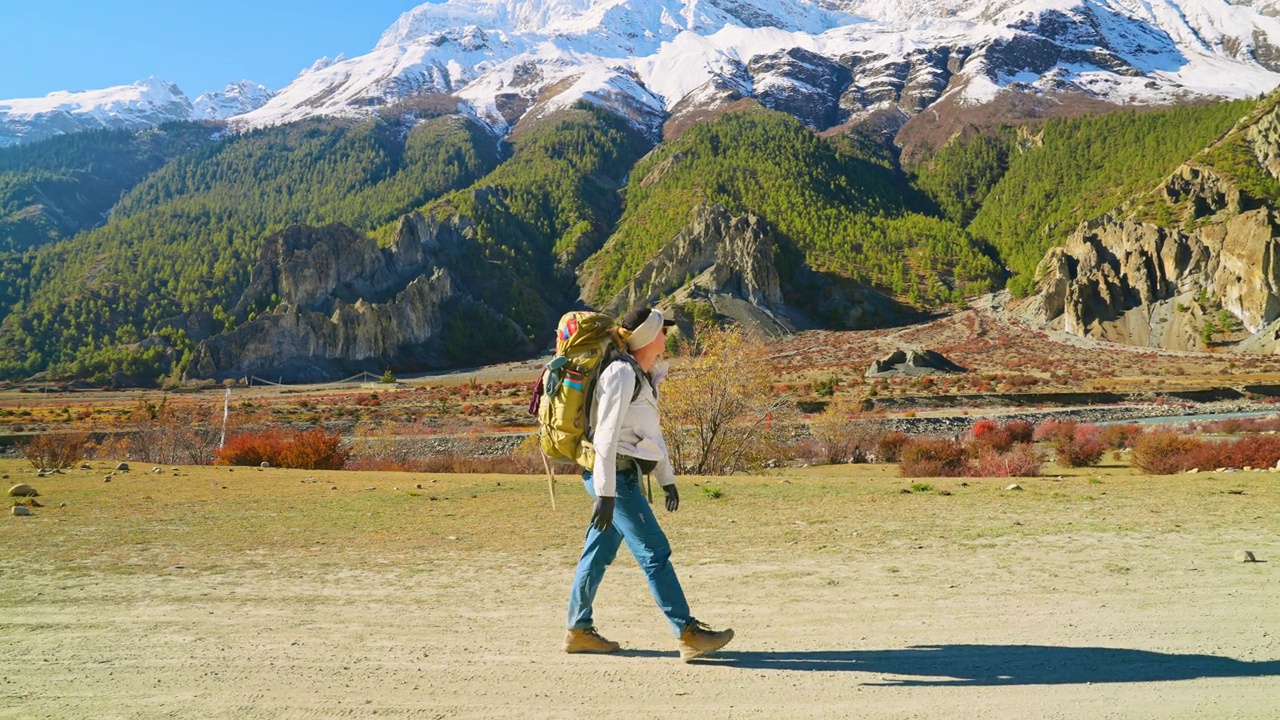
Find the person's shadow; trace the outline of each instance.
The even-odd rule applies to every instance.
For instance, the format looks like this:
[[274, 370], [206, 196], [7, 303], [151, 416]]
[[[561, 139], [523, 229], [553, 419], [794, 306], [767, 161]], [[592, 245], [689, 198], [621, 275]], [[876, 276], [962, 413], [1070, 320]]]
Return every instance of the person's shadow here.
[[883, 650], [792, 652], [744, 652], [724, 651], [694, 661], [699, 664], [766, 670], [793, 671], [851, 671], [883, 676], [866, 684], [900, 686], [1026, 685], [1149, 682], [1218, 677], [1257, 677], [1280, 676], [1280, 660], [1253, 662], [1209, 655], [1185, 655], [1119, 648], [1016, 645], [942, 645]]

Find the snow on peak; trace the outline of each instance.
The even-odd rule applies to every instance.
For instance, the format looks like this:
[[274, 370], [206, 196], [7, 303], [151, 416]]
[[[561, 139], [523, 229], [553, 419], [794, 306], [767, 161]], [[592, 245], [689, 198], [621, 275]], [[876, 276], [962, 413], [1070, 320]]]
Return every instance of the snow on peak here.
[[275, 93], [262, 85], [248, 80], [229, 83], [223, 90], [204, 93], [192, 101], [193, 109], [192, 118], [199, 120], [220, 120], [253, 111], [264, 105], [274, 97]]
[[140, 129], [168, 122], [190, 119], [193, 109], [191, 103], [178, 86], [156, 77], [149, 77], [133, 84], [88, 91], [58, 91], [41, 98], [0, 100], [0, 146], [41, 139], [61, 134], [86, 130], [114, 128]]
[[51, 112], [62, 112], [74, 114], [144, 111], [175, 103], [189, 103], [186, 97], [176, 85], [153, 76], [129, 85], [111, 87], [99, 90], [77, 91], [56, 91], [42, 98], [0, 100], [0, 113], [9, 118], [32, 117]]
[[1270, 90], [1280, 79], [1280, 0], [631, 0], [451, 0], [421, 4], [398, 18], [369, 54], [349, 59], [322, 60], [259, 109], [235, 118], [238, 126], [277, 124], [313, 115], [358, 115], [414, 94], [452, 94], [497, 128], [511, 128], [527, 110], [535, 116], [580, 99], [615, 106], [651, 131], [686, 98], [724, 98], [735, 93], [754, 95], [771, 106], [798, 108], [811, 101], [826, 103], [806, 121], [817, 123], [895, 104], [911, 114], [951, 92], [967, 103], [985, 102], [1012, 85], [1044, 93], [1071, 88], [1114, 102], [1165, 102], [1196, 95], [1239, 97]]
[[650, 34], [669, 35], [682, 31], [713, 32], [729, 25], [749, 27], [775, 27], [786, 30], [818, 33], [855, 20], [852, 15], [832, 7], [836, 3], [817, 0], [449, 0], [443, 3], [425, 3], [403, 14], [383, 35], [377, 45], [378, 49], [411, 43], [462, 26], [472, 25], [513, 33], [548, 36], [561, 35], [579, 35], [601, 31], [629, 34]]

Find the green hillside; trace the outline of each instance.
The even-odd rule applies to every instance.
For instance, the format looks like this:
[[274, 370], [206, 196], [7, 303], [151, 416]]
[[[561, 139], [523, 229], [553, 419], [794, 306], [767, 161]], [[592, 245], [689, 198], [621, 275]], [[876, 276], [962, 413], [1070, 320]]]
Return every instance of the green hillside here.
[[957, 224], [911, 210], [918, 203], [904, 193], [902, 178], [886, 166], [865, 160], [842, 144], [817, 137], [792, 116], [758, 109], [727, 114], [714, 121], [696, 125], [675, 141], [659, 148], [633, 169], [626, 196], [626, 211], [611, 241], [589, 261], [590, 270], [602, 279], [593, 301], [603, 303], [619, 291], [690, 219], [695, 205], [720, 203], [733, 212], [751, 211], [762, 217], [802, 252], [811, 267], [883, 290], [924, 307], [993, 289], [999, 268]]
[[[514, 321], [535, 341], [578, 299], [578, 277], [595, 278], [589, 303], [606, 303], [690, 221], [695, 206], [715, 203], [761, 216], [779, 235], [778, 268], [785, 284], [802, 261], [844, 284], [873, 288], [917, 309], [933, 310], [998, 287], [1009, 271], [1014, 292], [1026, 291], [1039, 258], [1085, 220], [1125, 205], [1130, 215], [1172, 224], [1176, 210], [1151, 201], [1149, 191], [1181, 163], [1193, 158], [1226, 174], [1257, 202], [1280, 199], [1280, 184], [1261, 169], [1241, 134], [1223, 136], [1242, 116], [1274, 109], [1276, 98], [1110, 114], [971, 133], [947, 145], [909, 177], [897, 167], [892, 150], [855, 134], [827, 138], [812, 133], [791, 116], [755, 107], [701, 123], [656, 149], [623, 118], [585, 103], [541, 121], [500, 150], [497, 138], [473, 120], [424, 107], [421, 122], [401, 112], [362, 121], [320, 119], [214, 138], [207, 126], [186, 124], [143, 133], [89, 133], [0, 151], [0, 378], [22, 378], [46, 369], [63, 376], [150, 383], [174, 368], [193, 344], [180, 331], [156, 329], [182, 313], [209, 312], [224, 329], [249, 319], [231, 315], [267, 236], [290, 225], [341, 223], [385, 241], [402, 215], [415, 209], [457, 226], [461, 241], [441, 249], [443, 263], [466, 289]], [[485, 357], [492, 329], [457, 317], [444, 334], [449, 359]]]
[[[318, 120], [250, 132], [196, 148], [151, 175], [119, 201], [107, 225], [41, 250], [33, 256], [1, 266], [0, 287], [20, 287], [16, 305], [0, 327], [0, 377], [22, 376], [50, 366], [80, 377], [120, 374], [134, 378], [154, 378], [168, 366], [162, 348], [137, 345], [162, 319], [197, 310], [209, 311], [228, 328], [246, 319], [227, 317], [248, 278], [265, 236], [290, 224], [340, 222], [368, 231], [454, 188], [466, 186], [497, 164], [496, 140], [473, 121], [447, 115], [423, 122], [406, 133], [403, 125], [371, 120], [358, 123]], [[170, 339], [181, 348], [185, 340], [177, 335]]]
[[946, 148], [921, 170], [916, 184], [933, 197], [948, 216], [961, 220], [973, 214], [967, 230], [996, 248], [1007, 269], [1018, 275], [1009, 282], [1016, 294], [1028, 292], [1036, 266], [1049, 248], [1061, 244], [1081, 221], [1112, 211], [1160, 182], [1178, 166], [1223, 136], [1236, 122], [1258, 104], [1254, 101], [1235, 101], [1143, 111], [1131, 111], [1047, 122], [1035, 135], [1008, 129], [996, 140], [980, 137], [955, 147]]
[[19, 252], [65, 238], [103, 223], [108, 213], [122, 195], [175, 157], [211, 140], [218, 128], [194, 123], [173, 123], [147, 132], [103, 131], [67, 134], [39, 142], [0, 149], [0, 252]]
[[616, 223], [622, 207], [617, 193], [629, 169], [651, 144], [621, 118], [590, 105], [580, 104], [515, 140], [511, 158], [466, 191], [455, 192], [421, 209], [442, 218], [461, 214], [475, 223], [474, 241], [461, 248], [448, 263], [488, 305], [514, 319], [533, 340], [546, 335], [557, 314], [575, 301], [574, 271], [580, 261], [601, 245]]

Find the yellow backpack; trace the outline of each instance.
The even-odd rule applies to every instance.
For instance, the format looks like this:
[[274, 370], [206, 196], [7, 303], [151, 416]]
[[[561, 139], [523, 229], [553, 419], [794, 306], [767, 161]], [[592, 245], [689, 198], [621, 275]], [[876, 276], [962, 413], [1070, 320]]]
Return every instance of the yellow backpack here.
[[[591, 402], [600, 373], [611, 362], [622, 360], [636, 365], [617, 332], [617, 324], [611, 316], [595, 312], [569, 312], [562, 317], [557, 325], [556, 355], [548, 364], [536, 388], [530, 411], [538, 417], [540, 446], [545, 457], [573, 462], [586, 469], [591, 469], [596, 458], [590, 428]], [[640, 387], [638, 366], [636, 394]]]

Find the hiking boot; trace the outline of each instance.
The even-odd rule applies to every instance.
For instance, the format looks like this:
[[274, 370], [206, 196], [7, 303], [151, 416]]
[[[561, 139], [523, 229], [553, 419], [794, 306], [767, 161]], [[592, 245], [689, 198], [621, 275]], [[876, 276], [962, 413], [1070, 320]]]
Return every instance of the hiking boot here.
[[594, 626], [586, 629], [576, 630], [568, 630], [565, 638], [564, 649], [566, 653], [588, 653], [605, 654], [614, 652], [620, 649], [620, 644], [606, 639], [600, 635]]
[[681, 661], [688, 662], [697, 658], [705, 656], [727, 645], [734, 638], [734, 632], [731, 628], [715, 632], [701, 622], [695, 621], [686, 627], [679, 640], [679, 646]]

